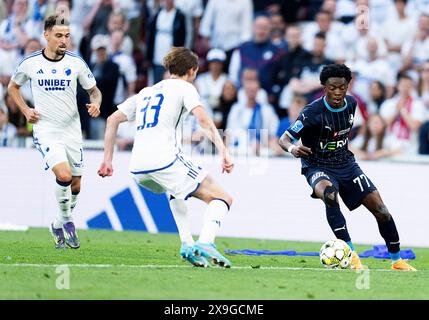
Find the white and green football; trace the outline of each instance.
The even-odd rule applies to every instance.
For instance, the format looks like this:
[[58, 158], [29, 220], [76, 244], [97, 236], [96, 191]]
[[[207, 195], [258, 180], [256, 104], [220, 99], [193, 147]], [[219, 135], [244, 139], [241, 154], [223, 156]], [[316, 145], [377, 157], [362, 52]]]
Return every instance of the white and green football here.
[[339, 239], [331, 240], [324, 243], [321, 248], [319, 253], [321, 263], [327, 268], [334, 269], [345, 269], [349, 267], [351, 262], [352, 251], [348, 244], [344, 241]]

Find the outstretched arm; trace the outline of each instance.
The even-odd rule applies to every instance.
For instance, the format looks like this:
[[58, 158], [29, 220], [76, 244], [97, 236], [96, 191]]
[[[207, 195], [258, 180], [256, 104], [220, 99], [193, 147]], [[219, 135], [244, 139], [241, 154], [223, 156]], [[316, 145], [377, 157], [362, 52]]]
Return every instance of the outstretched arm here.
[[108, 117], [107, 121], [106, 128], [104, 143], [104, 156], [103, 161], [97, 173], [102, 177], [111, 176], [113, 173], [112, 161], [117, 132], [119, 124], [128, 120], [125, 114], [122, 111], [118, 110]]
[[96, 86], [93, 87], [87, 90], [88, 93], [90, 98], [90, 103], [85, 105], [88, 108], [88, 112], [91, 117], [98, 117], [100, 114], [100, 107], [102, 100], [102, 96], [101, 92]]
[[223, 160], [222, 163], [222, 172], [230, 173], [232, 170], [234, 165], [232, 160], [226, 147], [223, 142], [221, 137], [217, 129], [212, 120], [208, 115], [202, 106], [196, 106], [191, 112], [196, 118], [204, 134], [216, 147], [220, 155], [222, 155]]
[[297, 158], [310, 155], [312, 152], [310, 148], [303, 146], [298, 145], [294, 145], [291, 140], [287, 133], [287, 131], [285, 131], [279, 140], [279, 144], [282, 149], [290, 153], [295, 157]]

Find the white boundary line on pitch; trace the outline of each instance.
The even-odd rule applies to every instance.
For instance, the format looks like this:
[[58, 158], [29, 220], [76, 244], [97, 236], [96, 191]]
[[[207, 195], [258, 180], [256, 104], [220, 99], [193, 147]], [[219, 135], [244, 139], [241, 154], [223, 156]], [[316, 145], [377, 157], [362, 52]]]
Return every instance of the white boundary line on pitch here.
[[[120, 264], [122, 265], [104, 264], [31, 264], [19, 263], [17, 264], [0, 264], [0, 267], [23, 267], [46, 268], [51, 267], [53, 268], [61, 266], [84, 268], [133, 268], [148, 269], [169, 268], [173, 269], [188, 268], [195, 268], [189, 265], [128, 265]], [[341, 271], [341, 269], [313, 268], [311, 267], [284, 267], [262, 266], [258, 267], [244, 266], [234, 266], [230, 269], [237, 269], [260, 270], [300, 270], [323, 271]], [[386, 271], [390, 272], [395, 270], [387, 269], [365, 269], [363, 270], [376, 271]], [[421, 272], [429, 271], [429, 270], [417, 270]], [[219, 267], [215, 267], [215, 269], [220, 269]], [[359, 270], [352, 270], [355, 271], [361, 271]]]

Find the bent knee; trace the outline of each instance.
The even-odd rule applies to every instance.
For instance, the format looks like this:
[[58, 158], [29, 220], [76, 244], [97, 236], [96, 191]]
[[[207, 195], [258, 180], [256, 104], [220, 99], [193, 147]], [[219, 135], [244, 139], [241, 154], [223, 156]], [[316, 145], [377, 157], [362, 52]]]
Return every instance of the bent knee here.
[[72, 175], [70, 170], [66, 170], [62, 170], [58, 172], [57, 171], [56, 177], [59, 181], [64, 182], [68, 182], [72, 180]]
[[323, 200], [326, 206], [328, 207], [332, 207], [338, 204], [338, 192], [335, 186], [331, 185], [326, 187], [325, 188], [323, 192]]
[[385, 223], [391, 220], [392, 217], [387, 208], [384, 204], [382, 204], [377, 206], [373, 213], [377, 220], [378, 221], [382, 223]]

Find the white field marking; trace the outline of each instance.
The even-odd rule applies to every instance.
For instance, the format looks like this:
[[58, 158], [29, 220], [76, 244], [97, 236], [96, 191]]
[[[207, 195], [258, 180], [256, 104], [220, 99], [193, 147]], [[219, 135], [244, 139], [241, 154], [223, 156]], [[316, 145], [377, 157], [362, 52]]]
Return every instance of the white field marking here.
[[[175, 269], [192, 268], [196, 267], [185, 265], [128, 265], [120, 264], [122, 265], [104, 264], [31, 264], [19, 263], [17, 264], [0, 264], [0, 267], [22, 267], [45, 268], [63, 266], [71, 267], [86, 268], [134, 268], [149, 269], [166, 268]], [[342, 271], [342, 269], [313, 268], [309, 267], [285, 267], [263, 266], [259, 267], [243, 266], [233, 266], [232, 269], [265, 270], [300, 270], [323, 271]], [[387, 269], [367, 269], [370, 271], [397, 271], [386, 268]], [[420, 272], [428, 272], [429, 270], [417, 270]], [[345, 270], [351, 270], [350, 268]], [[356, 269], [351, 271], [357, 271]]]

